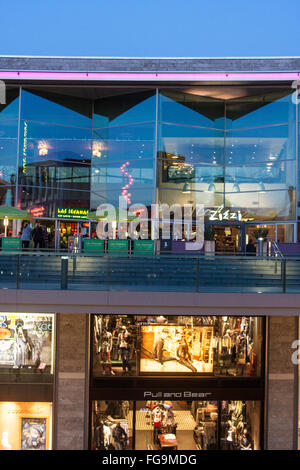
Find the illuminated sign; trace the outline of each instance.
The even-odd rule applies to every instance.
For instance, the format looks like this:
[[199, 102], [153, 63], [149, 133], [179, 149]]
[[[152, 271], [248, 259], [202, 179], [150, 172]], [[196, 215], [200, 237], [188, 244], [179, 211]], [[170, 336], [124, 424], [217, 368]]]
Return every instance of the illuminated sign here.
[[24, 121], [23, 138], [23, 152], [22, 157], [23, 155], [22, 166], [22, 171], [25, 175], [26, 173], [27, 167], [26, 169], [27, 157], [27, 144], [28, 126], [27, 121]]
[[89, 209], [73, 208], [66, 208], [58, 207], [56, 213], [57, 218], [70, 219], [80, 219], [84, 220], [88, 219], [89, 213]]
[[235, 211], [230, 211], [229, 209], [225, 209], [223, 205], [222, 205], [217, 208], [218, 209], [212, 210], [208, 209], [207, 211], [206, 209], [206, 215], [208, 216], [209, 220], [213, 221], [232, 220], [240, 220], [242, 219], [242, 215], [240, 211], [239, 210]]
[[43, 206], [39, 206], [29, 209], [30, 214], [34, 217], [40, 217], [44, 215], [46, 210], [47, 209]]

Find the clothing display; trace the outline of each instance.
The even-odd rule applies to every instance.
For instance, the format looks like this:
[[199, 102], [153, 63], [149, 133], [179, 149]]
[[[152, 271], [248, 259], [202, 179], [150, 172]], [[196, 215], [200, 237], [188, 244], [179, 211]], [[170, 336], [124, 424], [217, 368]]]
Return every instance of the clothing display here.
[[260, 373], [261, 361], [261, 320], [257, 317], [209, 316], [178, 316], [166, 317], [123, 315], [94, 315], [94, 367], [97, 371], [96, 375], [107, 375], [162, 374], [166, 373], [183, 374], [205, 374], [239, 376], [256, 376]]
[[96, 450], [124, 450], [128, 448], [130, 443], [129, 416], [129, 401], [115, 401], [101, 402], [101, 406], [97, 406], [99, 402], [95, 402], [94, 418], [95, 422], [94, 435], [94, 444]]
[[51, 315], [45, 316], [35, 314], [21, 315], [20, 316], [14, 315], [1, 315], [0, 322], [0, 368], [7, 367], [11, 367], [16, 369], [25, 368], [30, 368], [42, 370], [41, 363], [44, 369], [51, 364], [52, 324], [53, 326], [53, 320]]

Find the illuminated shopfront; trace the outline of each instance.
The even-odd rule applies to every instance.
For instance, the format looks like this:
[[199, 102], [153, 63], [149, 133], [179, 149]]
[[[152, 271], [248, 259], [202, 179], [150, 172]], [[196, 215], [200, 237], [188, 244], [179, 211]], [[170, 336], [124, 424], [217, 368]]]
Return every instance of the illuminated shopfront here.
[[[128, 205], [137, 203], [146, 206], [149, 218], [151, 204], [179, 204], [204, 205], [207, 223], [218, 225], [218, 251], [243, 251], [251, 234], [251, 225], [267, 224], [270, 237], [282, 243], [295, 243], [297, 239], [297, 167], [297, 152], [298, 116], [293, 99], [293, 90], [289, 85], [257, 84], [234, 84], [169, 87], [137, 86], [133, 88], [116, 86], [108, 88], [99, 86], [93, 90], [94, 100], [90, 99], [88, 87], [72, 88], [40, 86], [38, 90], [25, 84], [21, 88], [9, 86], [7, 92], [7, 105], [0, 105], [0, 117], [4, 137], [0, 139], [1, 204], [11, 204], [27, 210], [35, 217], [46, 220], [78, 223], [101, 204], [110, 203], [118, 207], [120, 196], [125, 198]], [[60, 244], [57, 238], [55, 248], [65, 248]]]
[[249, 449], [256, 450], [262, 448], [262, 432], [264, 393], [264, 317], [214, 316], [175, 316], [93, 315], [91, 327], [92, 346], [92, 380], [90, 394], [90, 448], [106, 450], [112, 449], [123, 450], [133, 449], [144, 450], [176, 449], [183, 450], [236, 450]]
[[54, 314], [31, 314], [9, 313], [2, 313], [0, 316], [0, 381], [13, 381], [21, 374], [23, 378], [22, 381], [31, 381], [35, 382], [42, 381], [50, 382], [53, 380], [54, 366], [54, 333], [55, 331]]
[[50, 450], [52, 447], [52, 404], [40, 402], [0, 402], [0, 450]]

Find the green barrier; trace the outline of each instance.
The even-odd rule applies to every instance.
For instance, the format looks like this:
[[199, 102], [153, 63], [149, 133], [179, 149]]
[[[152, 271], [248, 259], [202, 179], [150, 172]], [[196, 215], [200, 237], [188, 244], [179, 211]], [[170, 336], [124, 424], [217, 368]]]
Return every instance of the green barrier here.
[[98, 239], [93, 239], [83, 238], [84, 250], [85, 253], [104, 254], [104, 240]]
[[2, 251], [22, 251], [22, 242], [20, 238], [14, 237], [3, 237], [2, 240]]
[[108, 254], [111, 255], [122, 256], [126, 256], [128, 253], [128, 240], [108, 240]]
[[154, 251], [154, 241], [152, 240], [134, 240], [134, 254], [137, 256], [152, 256]]

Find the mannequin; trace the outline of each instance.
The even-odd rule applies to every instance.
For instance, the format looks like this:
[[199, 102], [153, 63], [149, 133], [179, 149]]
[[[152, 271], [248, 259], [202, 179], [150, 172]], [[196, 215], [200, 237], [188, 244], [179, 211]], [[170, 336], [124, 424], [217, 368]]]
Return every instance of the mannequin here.
[[114, 371], [112, 369], [111, 357], [112, 341], [112, 334], [104, 328], [101, 337], [100, 349], [101, 357], [101, 362], [103, 370], [103, 374], [107, 373], [106, 372], [106, 367], [107, 365], [109, 372], [110, 370], [111, 375], [115, 375]]
[[112, 436], [114, 441], [114, 446], [116, 450], [123, 450], [126, 448], [127, 444], [128, 437], [125, 431], [121, 425], [119, 421], [118, 421], [112, 432]]
[[121, 358], [122, 362], [123, 373], [130, 372], [131, 368], [129, 360], [130, 354], [130, 344], [129, 344], [131, 339], [130, 336], [131, 336], [126, 327], [122, 325], [121, 331], [118, 336], [118, 345]]
[[158, 439], [158, 435], [162, 422], [162, 411], [160, 406], [158, 405], [153, 409], [152, 414], [153, 418], [154, 430], [153, 436], [154, 444], [156, 444]]
[[245, 428], [243, 431], [240, 441], [240, 450], [252, 450], [251, 438], [249, 434], [247, 429]]
[[187, 342], [185, 338], [181, 338], [179, 345], [176, 352], [178, 362], [183, 365], [189, 369], [193, 372], [196, 373], [197, 371], [196, 367], [192, 364], [192, 356], [191, 356]]
[[25, 336], [22, 324], [19, 324], [16, 329], [16, 350], [15, 367], [21, 368], [24, 364], [25, 366], [26, 356], [27, 340]]

